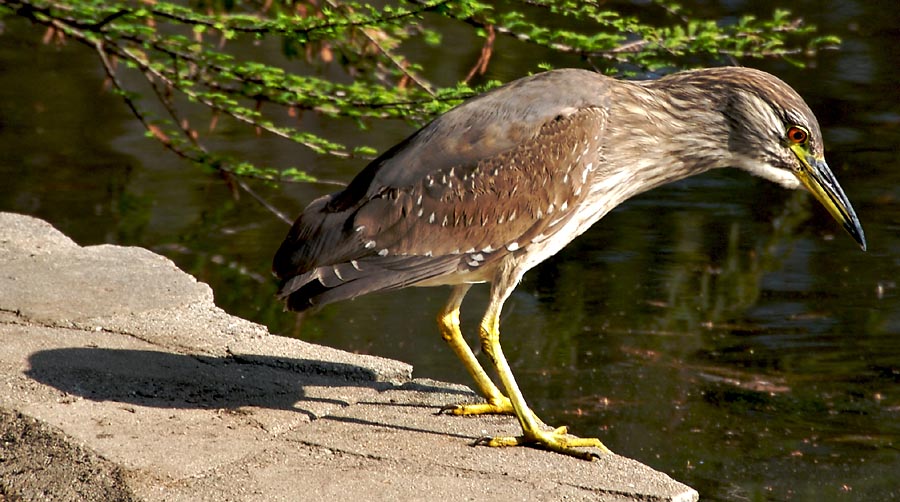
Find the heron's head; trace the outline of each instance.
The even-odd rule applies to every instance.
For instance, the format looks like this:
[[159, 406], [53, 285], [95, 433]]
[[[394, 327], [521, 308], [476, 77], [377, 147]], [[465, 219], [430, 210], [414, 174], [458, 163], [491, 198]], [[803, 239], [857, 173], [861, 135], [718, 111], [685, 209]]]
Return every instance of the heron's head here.
[[790, 86], [768, 73], [746, 68], [716, 68], [673, 75], [672, 80], [682, 80], [683, 88], [701, 89], [717, 96], [715, 108], [725, 116], [728, 132], [727, 149], [731, 154], [730, 164], [789, 188], [805, 187], [865, 250], [866, 244], [862, 227], [849, 201], [825, 161], [823, 140], [817, 120], [807, 104]]

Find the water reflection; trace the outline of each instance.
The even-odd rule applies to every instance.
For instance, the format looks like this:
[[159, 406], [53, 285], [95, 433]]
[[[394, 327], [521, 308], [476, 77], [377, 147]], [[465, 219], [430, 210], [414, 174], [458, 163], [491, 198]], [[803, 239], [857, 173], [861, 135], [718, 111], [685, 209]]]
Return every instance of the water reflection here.
[[[504, 348], [529, 400], [548, 423], [569, 423], [576, 434], [600, 437], [616, 451], [643, 461], [699, 489], [705, 500], [888, 500], [900, 497], [897, 475], [900, 467], [900, 303], [896, 284], [900, 265], [900, 128], [900, 88], [896, 86], [898, 10], [893, 2], [797, 2], [791, 6], [825, 31], [846, 38], [841, 51], [820, 54], [815, 68], [802, 72], [784, 63], [760, 65], [792, 83], [817, 112], [828, 146], [828, 159], [866, 226], [870, 249], [864, 254], [805, 193], [790, 193], [740, 173], [713, 173], [650, 192], [626, 204], [561, 253], [528, 274], [507, 305], [503, 320]], [[146, 139], [116, 98], [101, 91], [101, 74], [92, 56], [72, 47], [42, 48], [27, 26], [10, 22], [0, 40], [0, 60], [17, 71], [0, 73], [0, 166], [7, 184], [0, 192], [0, 208], [47, 218], [83, 245], [104, 242], [142, 245], [170, 256], [183, 268], [214, 287], [217, 303], [230, 312], [267, 324], [273, 331], [351, 350], [398, 358], [414, 364], [419, 375], [468, 383], [467, 375], [439, 338], [433, 318], [449, 292], [440, 288], [401, 291], [330, 306], [300, 322], [274, 302], [268, 262], [287, 228], [249, 200], [234, 200], [220, 181], [183, 164]], [[305, 164], [329, 176], [347, 179], [362, 166], [338, 161], [321, 162], [283, 144], [241, 135], [233, 144], [270, 164]], [[276, 206], [296, 213], [310, 200], [333, 189], [326, 186], [257, 187]], [[472, 336], [486, 301], [486, 288], [475, 288], [463, 307], [463, 329]], [[388, 124], [367, 132], [367, 143], [386, 148], [411, 130], [407, 124]], [[726, 2], [696, 6], [696, 11], [726, 16], [744, 8], [770, 12], [771, 2]], [[527, 61], [517, 60], [511, 43], [498, 62], [497, 72], [517, 76]], [[359, 131], [349, 126], [340, 141], [352, 144]], [[469, 50], [458, 44], [459, 59]]]

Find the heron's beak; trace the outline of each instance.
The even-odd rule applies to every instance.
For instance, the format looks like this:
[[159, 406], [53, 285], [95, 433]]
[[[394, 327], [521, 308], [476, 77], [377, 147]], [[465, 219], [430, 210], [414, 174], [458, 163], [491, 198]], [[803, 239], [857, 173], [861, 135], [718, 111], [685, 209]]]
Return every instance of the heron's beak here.
[[844, 228], [865, 251], [866, 247], [864, 232], [851, 204], [823, 158], [818, 158], [808, 153], [801, 147], [797, 146], [792, 149], [801, 161], [802, 169], [795, 173], [799, 180]]

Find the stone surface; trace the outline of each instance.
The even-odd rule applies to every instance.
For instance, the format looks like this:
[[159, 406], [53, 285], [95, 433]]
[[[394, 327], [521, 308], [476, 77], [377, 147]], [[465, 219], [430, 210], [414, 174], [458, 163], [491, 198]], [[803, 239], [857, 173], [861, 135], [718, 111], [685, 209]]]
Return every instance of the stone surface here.
[[0, 212], [0, 443], [0, 498], [71, 500], [363, 500], [482, 499], [495, 498], [528, 500], [691, 501], [699, 497], [694, 490], [635, 461], [612, 454], [590, 463], [530, 448], [494, 449], [469, 445], [484, 434], [518, 433], [514, 417], [457, 417], [435, 414], [441, 405], [477, 399], [467, 387], [411, 378], [412, 368], [402, 362], [349, 353], [269, 334], [264, 327], [229, 315], [214, 305], [211, 289], [178, 269], [171, 261], [144, 249], [104, 246], [81, 247], [41, 220]]

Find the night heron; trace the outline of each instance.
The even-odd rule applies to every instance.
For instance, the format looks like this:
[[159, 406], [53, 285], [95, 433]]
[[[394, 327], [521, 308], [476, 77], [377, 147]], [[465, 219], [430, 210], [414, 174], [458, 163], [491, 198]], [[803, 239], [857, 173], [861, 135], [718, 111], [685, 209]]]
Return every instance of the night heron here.
[[[646, 190], [715, 168], [737, 167], [791, 189], [805, 186], [865, 250], [863, 230], [848, 199], [824, 161], [822, 138], [817, 119], [794, 89], [770, 74], [751, 69], [730, 67], [681, 72], [654, 81], [619, 81], [593, 72], [571, 69], [551, 71], [523, 78], [469, 100], [441, 116], [370, 163], [343, 191], [314, 200], [297, 219], [274, 258], [273, 271], [282, 280], [279, 296], [295, 312], [368, 293], [412, 286], [452, 285], [451, 297], [437, 318], [442, 336], [465, 365], [486, 402], [449, 407], [452, 414], [465, 415], [492, 413], [515, 414], [522, 428], [522, 436], [484, 438], [477, 443], [493, 446], [534, 445], [581, 458], [595, 456], [579, 447], [606, 449], [598, 439], [570, 436], [564, 426], [550, 431], [528, 407], [501, 349], [498, 329], [501, 308], [525, 272], [556, 253], [623, 201]], [[489, 304], [480, 325], [481, 346], [497, 373], [501, 387], [495, 385], [464, 340], [459, 327], [459, 308], [472, 283], [491, 283]]]

